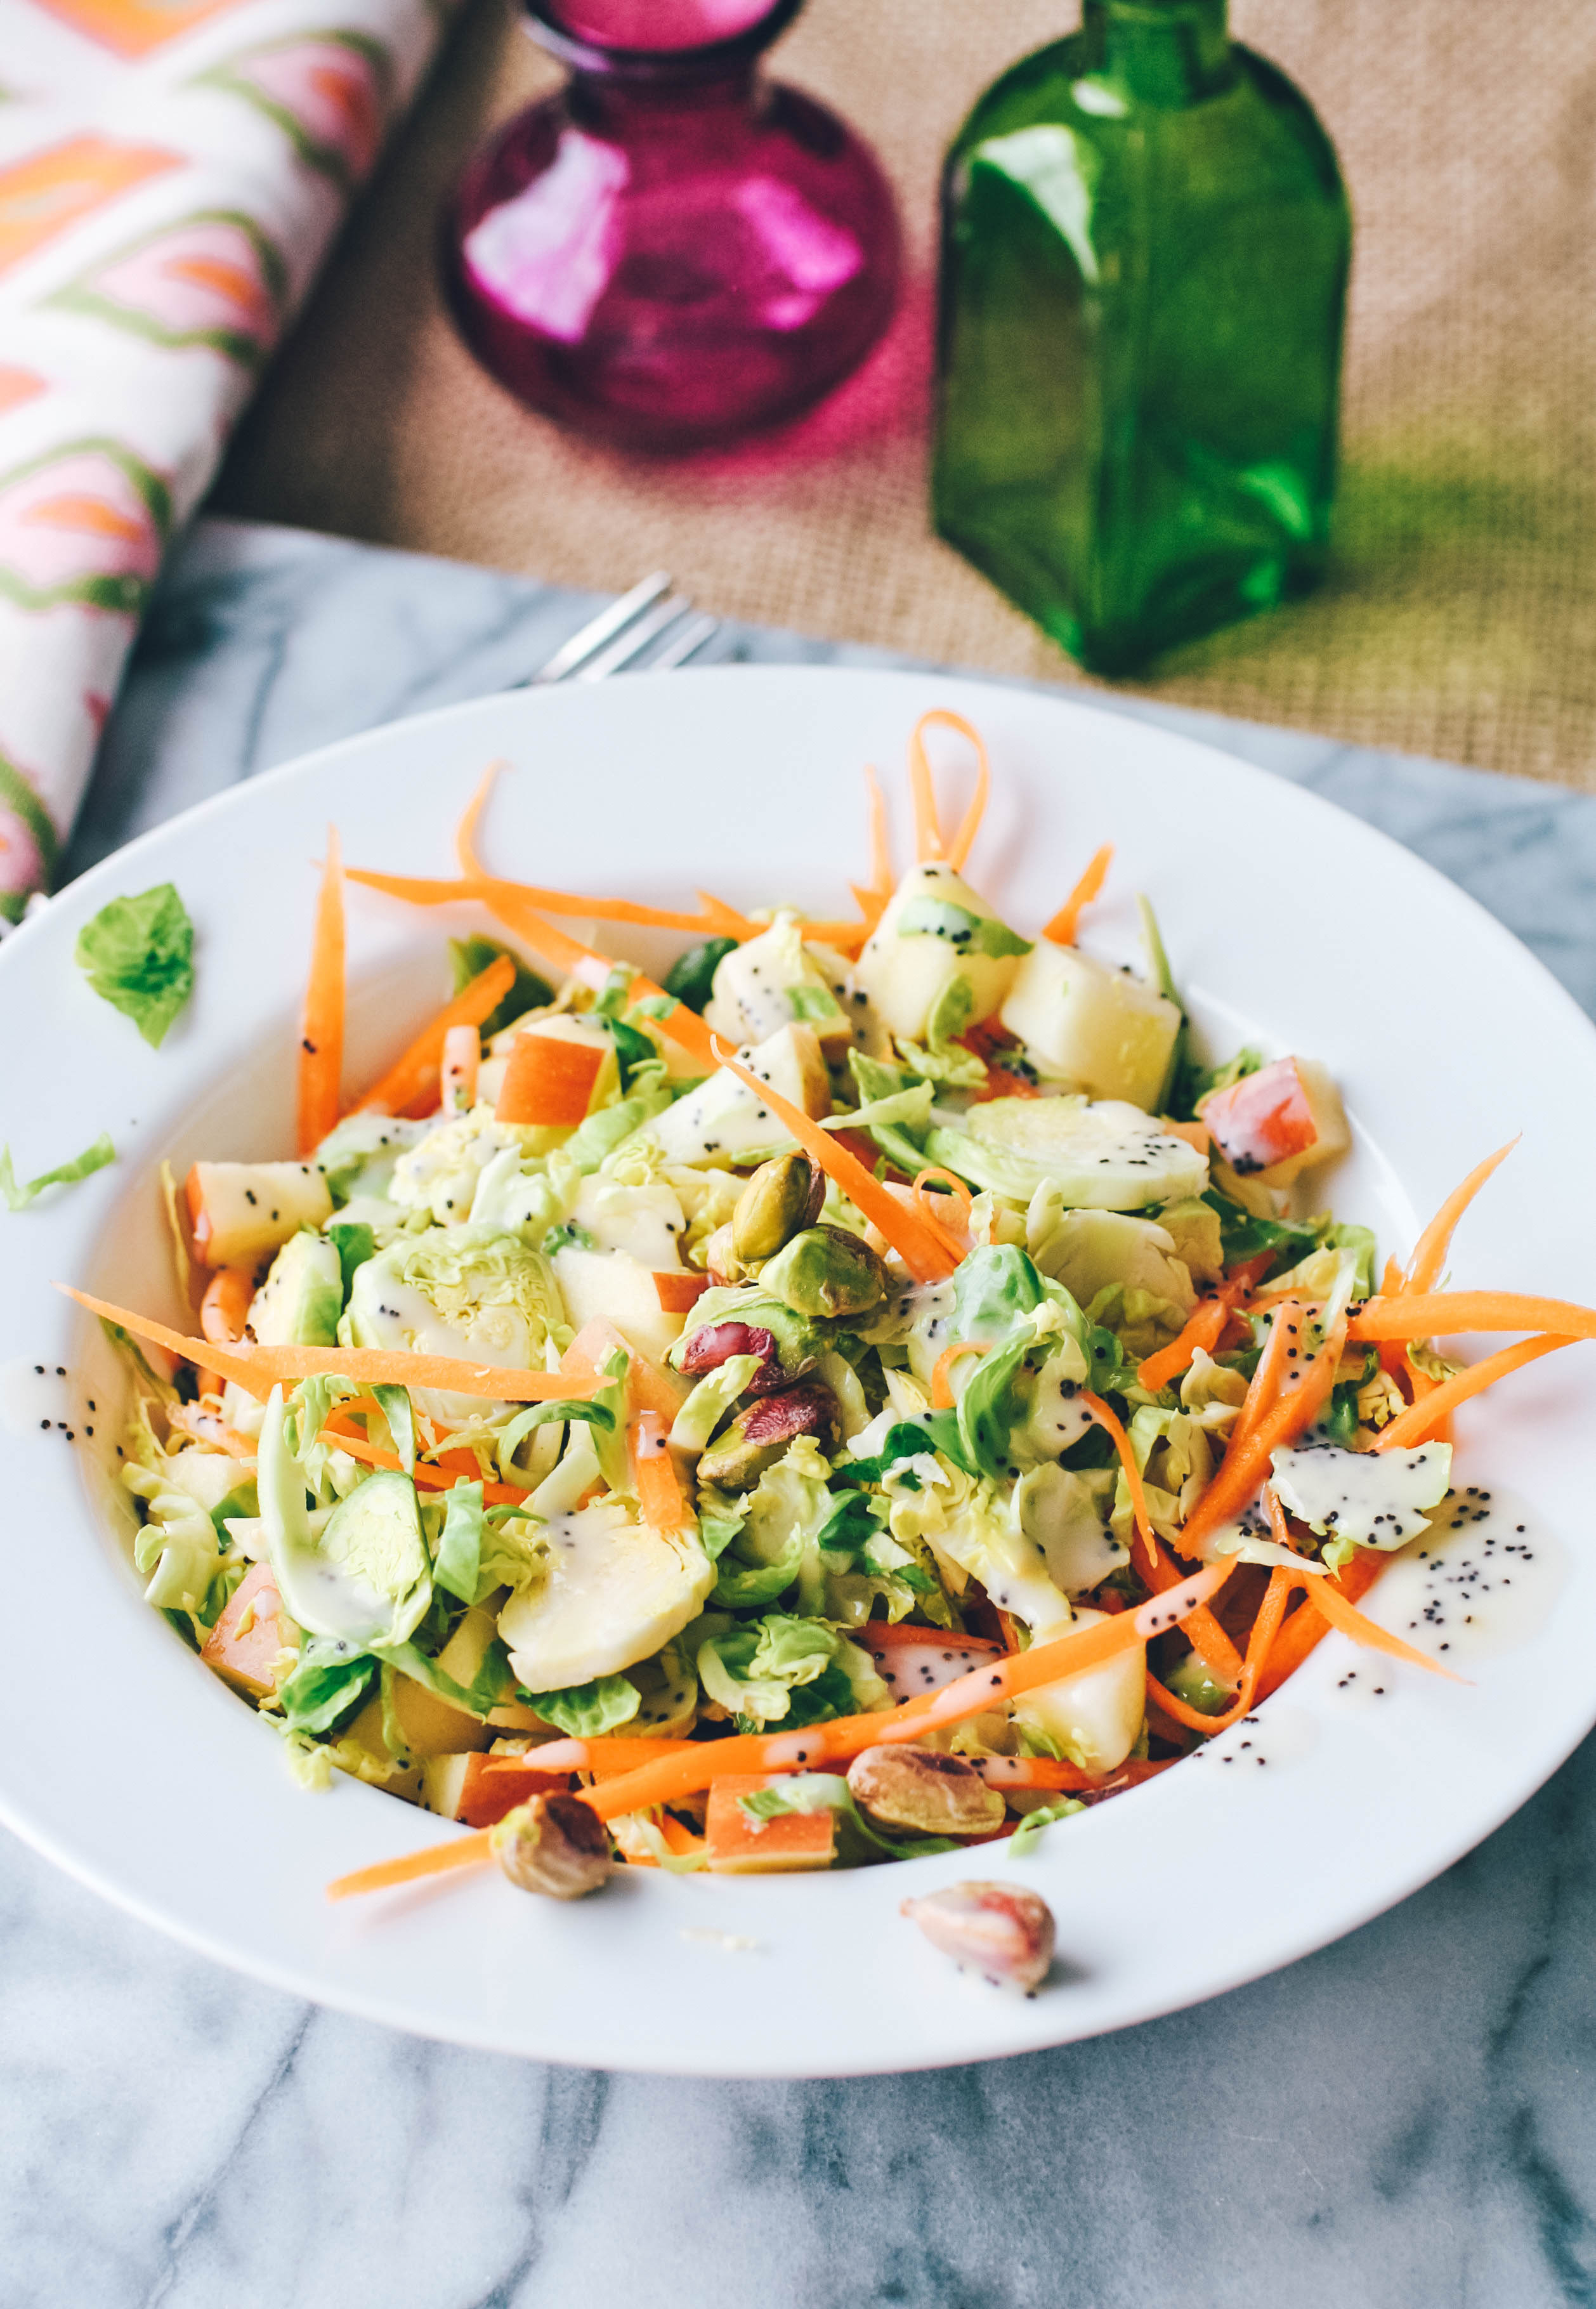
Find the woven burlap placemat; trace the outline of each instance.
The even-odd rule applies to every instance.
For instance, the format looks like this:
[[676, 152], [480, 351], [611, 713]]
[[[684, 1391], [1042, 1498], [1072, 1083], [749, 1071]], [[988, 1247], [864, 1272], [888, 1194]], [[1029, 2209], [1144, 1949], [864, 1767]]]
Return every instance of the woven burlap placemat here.
[[[1336, 139], [1358, 214], [1342, 482], [1333, 575], [1313, 600], [1173, 653], [1137, 688], [1172, 701], [1596, 789], [1596, 7], [1589, 1], [1234, 0], [1235, 28], [1306, 86]], [[443, 313], [434, 259], [438, 203], [462, 159], [488, 126], [556, 80], [503, 0], [474, 0], [418, 114], [401, 134], [239, 437], [218, 491], [219, 507], [609, 589], [661, 564], [722, 613], [996, 671], [1079, 679], [1069, 661], [927, 530], [924, 481], [936, 175], [940, 153], [974, 95], [1006, 62], [1069, 26], [1070, 0], [816, 0], [776, 54], [777, 71], [834, 101], [875, 140], [900, 190], [910, 247], [909, 287], [893, 333], [861, 375], [801, 425], [731, 454], [680, 462], [629, 460], [576, 443], [519, 408], [473, 365]]]

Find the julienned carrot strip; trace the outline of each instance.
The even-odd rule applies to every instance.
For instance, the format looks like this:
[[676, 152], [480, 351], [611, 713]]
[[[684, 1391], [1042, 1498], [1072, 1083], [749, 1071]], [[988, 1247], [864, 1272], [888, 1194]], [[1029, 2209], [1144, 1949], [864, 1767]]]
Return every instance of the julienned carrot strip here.
[[978, 763], [976, 786], [971, 803], [948, 850], [948, 861], [956, 871], [962, 872], [984, 817], [990, 795], [990, 774], [987, 746], [977, 730], [962, 717], [945, 711], [936, 717], [942, 726], [952, 728], [962, 734], [975, 748]]
[[627, 1381], [628, 1400], [633, 1412], [651, 1411], [659, 1414], [668, 1431], [684, 1400], [686, 1388], [679, 1392], [658, 1365], [630, 1344], [609, 1318], [594, 1317], [585, 1324], [561, 1357], [561, 1373], [580, 1382], [586, 1392], [600, 1383], [599, 1371], [609, 1355], [618, 1350], [628, 1357]]
[[910, 1203], [902, 1202], [825, 1129], [728, 1054], [716, 1043], [717, 1061], [746, 1085], [788, 1129], [801, 1146], [855, 1205], [902, 1259], [918, 1283], [945, 1281], [959, 1262], [938, 1234]]
[[1380, 1433], [1374, 1448], [1378, 1451], [1406, 1448], [1430, 1440], [1438, 1423], [1447, 1417], [1459, 1405], [1488, 1388], [1499, 1379], [1551, 1352], [1576, 1342], [1564, 1336], [1549, 1335], [1529, 1339], [1497, 1352], [1442, 1382], [1432, 1382], [1432, 1389], [1391, 1422]]
[[1302, 1576], [1277, 1565], [1253, 1624], [1236, 1699], [1222, 1713], [1212, 1715], [1192, 1708], [1151, 1675], [1148, 1684], [1160, 1708], [1178, 1725], [1212, 1737], [1246, 1716], [1255, 1704], [1257, 1688], [1285, 1615], [1290, 1596]]
[[1146, 1501], [1142, 1475], [1124, 1427], [1108, 1404], [1098, 1396], [1083, 1388], [1076, 1398], [1087, 1408], [1094, 1421], [1107, 1431], [1116, 1449], [1130, 1496], [1136, 1529], [1143, 1552], [1145, 1570], [1150, 1573], [1157, 1562], [1158, 1545]]
[[492, 1829], [480, 1829], [443, 1844], [426, 1846], [395, 1859], [378, 1863], [335, 1880], [327, 1885], [327, 1898], [337, 1900], [358, 1894], [387, 1889], [437, 1874], [480, 1865], [493, 1859]]
[[[321, 1437], [362, 1464], [378, 1468], [399, 1470], [403, 1463], [396, 1453], [375, 1445], [331, 1420], [321, 1430]], [[475, 1474], [468, 1476], [463, 1469], [447, 1471], [418, 1458], [413, 1469], [413, 1478], [418, 1488], [444, 1492], [453, 1489], [459, 1482], [479, 1480]], [[483, 1481], [484, 1504], [522, 1504], [531, 1495], [528, 1492], [494, 1482]]]
[[1048, 941], [1065, 946], [1074, 945], [1081, 912], [1100, 895], [1115, 855], [1113, 844], [1104, 844], [1097, 851], [1063, 906], [1042, 930], [1042, 938]]
[[1155, 1393], [1189, 1368], [1198, 1350], [1212, 1353], [1222, 1335], [1230, 1312], [1229, 1302], [1220, 1297], [1202, 1301], [1175, 1341], [1142, 1362], [1137, 1374], [1140, 1386]]
[[667, 1535], [684, 1528], [691, 1518], [667, 1440], [666, 1424], [657, 1411], [643, 1410], [632, 1423], [629, 1439], [632, 1470], [643, 1520], [651, 1530]]
[[1333, 1585], [1318, 1581], [1309, 1594], [1316, 1609], [1335, 1628], [1356, 1642], [1458, 1683], [1469, 1681], [1393, 1635], [1356, 1610]]
[[396, 1062], [359, 1102], [359, 1111], [402, 1114], [423, 1101], [436, 1102], [441, 1091], [441, 1072], [444, 1044], [450, 1029], [463, 1025], [479, 1026], [509, 991], [515, 980], [515, 964], [507, 955], [501, 955], [439, 1011]]
[[592, 1374], [533, 1372], [476, 1364], [465, 1360], [400, 1352], [301, 1346], [224, 1346], [184, 1336], [165, 1325], [62, 1284], [57, 1288], [95, 1314], [220, 1378], [231, 1379], [263, 1401], [277, 1385], [291, 1388], [306, 1378], [330, 1374], [345, 1377], [356, 1384], [393, 1383], [496, 1400], [528, 1402], [579, 1398], [591, 1392]]
[[1300, 1353], [1293, 1353], [1290, 1342], [1302, 1338], [1305, 1302], [1293, 1293], [1272, 1302], [1273, 1319], [1229, 1443], [1232, 1452], [1245, 1449], [1255, 1431], [1280, 1397], [1288, 1361], [1300, 1361]]
[[925, 750], [922, 735], [927, 715], [917, 724], [910, 740], [910, 773], [915, 830], [915, 854], [917, 864], [939, 860], [945, 855], [928, 760]]
[[[867, 765], [865, 774], [868, 805], [871, 857], [871, 893], [879, 900], [883, 908], [892, 893], [894, 884], [891, 858], [890, 839], [885, 801], [880, 781], [874, 765]], [[854, 895], [864, 904], [859, 891], [856, 886]]]
[[1573, 1302], [1503, 1292], [1458, 1292], [1403, 1294], [1393, 1299], [1380, 1297], [1368, 1300], [1350, 1319], [1346, 1336], [1353, 1340], [1411, 1339], [1479, 1332], [1511, 1331], [1555, 1333], [1568, 1338], [1596, 1338], [1596, 1311]]
[[1007, 1647], [991, 1639], [968, 1633], [953, 1632], [931, 1626], [903, 1621], [893, 1622], [883, 1620], [871, 1620], [848, 1631], [850, 1639], [873, 1651], [888, 1651], [905, 1645], [929, 1644], [1002, 1656]]
[[345, 942], [341, 846], [336, 826], [329, 826], [326, 854], [315, 921], [311, 962], [304, 1008], [298, 1073], [298, 1145], [300, 1156], [309, 1155], [339, 1121], [345, 1024]]
[[867, 886], [850, 883], [850, 890], [859, 908], [862, 918], [860, 929], [863, 938], [872, 935], [877, 926], [888, 901], [881, 893]]
[[[1330, 1630], [1329, 1621], [1315, 1611], [1312, 1600], [1322, 1586], [1329, 1584], [1332, 1575], [1324, 1575], [1305, 1586], [1305, 1601], [1287, 1621], [1272, 1650], [1267, 1667], [1260, 1679], [1256, 1699], [1266, 1699], [1289, 1678]], [[1350, 1603], [1367, 1590], [1392, 1559], [1378, 1551], [1360, 1550], [1333, 1578], [1338, 1593]]]
[[1218, 1526], [1245, 1508], [1264, 1483], [1273, 1450], [1282, 1447], [1312, 1421], [1331, 1392], [1344, 1344], [1346, 1325], [1337, 1324], [1316, 1356], [1307, 1364], [1296, 1388], [1283, 1396], [1266, 1412], [1243, 1446], [1232, 1440], [1221, 1466], [1183, 1528], [1182, 1551], [1194, 1555], [1200, 1552], [1202, 1544]]
[[1516, 1137], [1482, 1162], [1453, 1190], [1419, 1239], [1401, 1287], [1404, 1295], [1429, 1293], [1442, 1270], [1456, 1226], [1479, 1191], [1518, 1144]]
[[968, 1341], [953, 1344], [940, 1353], [933, 1371], [930, 1396], [931, 1408], [947, 1409], [954, 1406], [951, 1386], [951, 1369], [955, 1361], [971, 1354], [983, 1354], [988, 1352], [988, 1343]]
[[553, 1773], [570, 1773], [587, 1770], [614, 1775], [664, 1755], [681, 1753], [696, 1744], [685, 1740], [658, 1739], [622, 1735], [599, 1735], [555, 1740], [522, 1751], [488, 1757], [484, 1767], [487, 1771], [535, 1769]]

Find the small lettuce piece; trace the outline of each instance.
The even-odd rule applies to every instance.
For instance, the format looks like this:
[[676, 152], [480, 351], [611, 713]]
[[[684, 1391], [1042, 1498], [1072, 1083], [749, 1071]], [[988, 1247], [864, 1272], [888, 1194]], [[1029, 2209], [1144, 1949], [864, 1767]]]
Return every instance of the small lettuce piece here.
[[969, 1475], [976, 1473], [953, 1410], [928, 1413], [913, 1421], [898, 1421], [888, 1428], [876, 1452], [841, 1460], [837, 1470], [838, 1475], [858, 1484], [879, 1484], [892, 1467], [930, 1452], [938, 1453]]
[[704, 1495], [701, 1495], [698, 1524], [701, 1542], [711, 1562], [718, 1561], [742, 1528], [742, 1518], [737, 1515], [721, 1515], [706, 1509]]
[[455, 1483], [446, 1494], [444, 1521], [434, 1554], [434, 1584], [469, 1605], [476, 1602], [480, 1574], [484, 1526], [482, 1483], [467, 1481]]
[[513, 1367], [540, 1353], [552, 1329], [567, 1336], [563, 1303], [550, 1263], [515, 1232], [487, 1224], [473, 1222], [402, 1235], [358, 1268], [340, 1330], [342, 1342], [356, 1347], [388, 1348], [415, 1345], [413, 1329], [384, 1315], [385, 1287], [391, 1281], [421, 1295], [437, 1317], [469, 1335], [470, 1346], [456, 1349]]
[[637, 1688], [625, 1675], [612, 1674], [559, 1691], [524, 1693], [525, 1700], [541, 1718], [571, 1736], [597, 1737], [614, 1731], [634, 1719], [642, 1699]]
[[277, 1696], [285, 1731], [311, 1736], [327, 1734], [362, 1702], [380, 1665], [373, 1656], [341, 1639], [310, 1636], [300, 1652], [298, 1663], [280, 1688]]
[[516, 1452], [525, 1437], [541, 1424], [583, 1423], [610, 1434], [617, 1427], [617, 1408], [612, 1401], [557, 1399], [524, 1405], [509, 1420], [496, 1440], [496, 1457], [504, 1481], [513, 1483], [523, 1479], [512, 1465]]
[[1266, 1250], [1291, 1258], [1306, 1257], [1319, 1246], [1319, 1231], [1313, 1225], [1259, 1217], [1246, 1210], [1212, 1187], [1200, 1198], [1219, 1217], [1224, 1264], [1229, 1267], [1251, 1258]]
[[955, 1342], [990, 1341], [1005, 1336], [1019, 1319], [1039, 1308], [1047, 1293], [1042, 1276], [1031, 1257], [1014, 1244], [979, 1245], [961, 1264], [954, 1274], [954, 1311], [949, 1332]]
[[216, 1596], [216, 1584], [223, 1568], [222, 1551], [215, 1522], [203, 1505], [163, 1473], [129, 1465], [122, 1470], [123, 1485], [143, 1500], [146, 1520], [134, 1539], [134, 1567], [150, 1579], [144, 1599], [160, 1610], [186, 1613], [204, 1628], [211, 1623], [224, 1599]]
[[193, 992], [194, 925], [174, 885], [167, 882], [136, 896], [114, 898], [79, 931], [74, 956], [94, 991], [133, 1020], [145, 1042], [157, 1049]]
[[1030, 953], [1032, 945], [996, 918], [979, 916], [953, 902], [923, 895], [906, 903], [898, 916], [896, 927], [898, 936], [934, 935], [944, 938], [954, 948], [995, 958], [1017, 957]]
[[669, 1439], [673, 1447], [699, 1452], [706, 1449], [717, 1427], [762, 1367], [761, 1358], [754, 1354], [732, 1355], [726, 1362], [704, 1375], [695, 1385], [676, 1415]]
[[113, 1350], [129, 1367], [139, 1396], [168, 1404], [177, 1401], [177, 1392], [172, 1382], [160, 1376], [147, 1360], [138, 1341], [122, 1326], [107, 1318], [100, 1318], [101, 1328]]
[[[706, 1639], [697, 1650], [697, 1669], [706, 1693], [737, 1717], [742, 1728], [756, 1730], [773, 1721], [799, 1725], [818, 1719], [809, 1706], [795, 1705], [795, 1697], [804, 1687], [816, 1685], [833, 1671], [838, 1647], [838, 1637], [820, 1621], [772, 1613], [758, 1621]], [[835, 1672], [841, 1693], [831, 1690], [814, 1695], [823, 1715], [848, 1712], [853, 1688], [840, 1670]]]
[[1024, 1857], [1040, 1840], [1044, 1830], [1052, 1824], [1083, 1811], [1085, 1807], [1078, 1798], [1064, 1798], [1055, 1803], [1036, 1808], [1026, 1814], [1009, 1841], [1006, 1849], [1008, 1858], [1014, 1859]]
[[[860, 1112], [899, 1097], [925, 1082], [929, 1088], [928, 1078], [913, 1075], [909, 1068], [867, 1057], [856, 1049], [849, 1052], [849, 1064], [860, 1098]], [[926, 1164], [922, 1148], [925, 1129], [902, 1114], [891, 1122], [878, 1119], [864, 1124], [880, 1152], [896, 1167], [913, 1178]]]
[[757, 1823], [786, 1815], [828, 1811], [837, 1814], [839, 1859], [843, 1865], [885, 1857], [899, 1859], [925, 1856], [960, 1848], [960, 1840], [928, 1837], [888, 1837], [865, 1820], [843, 1776], [815, 1773], [792, 1775], [743, 1796], [738, 1802], [746, 1817]]
[[736, 950], [738, 941], [729, 938], [712, 938], [688, 948], [672, 965], [663, 980], [664, 990], [687, 1007], [702, 1016], [712, 996], [715, 972], [726, 955]]
[[978, 1189], [989, 1191], [1023, 1206], [1028, 1205], [1037, 1182], [1037, 1164], [1013, 1154], [995, 1143], [975, 1139], [964, 1129], [936, 1126], [927, 1133], [919, 1163], [946, 1168]]
[[387, 1425], [392, 1446], [406, 1475], [413, 1475], [416, 1463], [416, 1434], [413, 1411], [409, 1392], [401, 1384], [384, 1383], [373, 1385], [370, 1391], [381, 1408]]
[[956, 1087], [979, 1088], [988, 1079], [985, 1063], [958, 1040], [972, 1021], [975, 1001], [974, 990], [967, 977], [960, 973], [948, 980], [927, 1018], [926, 1046], [900, 1038], [897, 1045], [904, 1058], [924, 1077]]
[[0, 1144], [0, 1197], [12, 1213], [27, 1208], [43, 1192], [53, 1186], [76, 1183], [116, 1161], [116, 1149], [108, 1133], [102, 1132], [83, 1153], [23, 1184], [16, 1180], [10, 1147]]
[[559, 1150], [584, 1176], [599, 1170], [608, 1155], [672, 1103], [676, 1094], [655, 1054], [654, 1064], [639, 1067], [631, 1082], [627, 1096], [614, 1105], [590, 1115]]
[[492, 939], [479, 936], [449, 940], [453, 977], [453, 991], [457, 994], [502, 956], [511, 959], [516, 974], [508, 993], [482, 1023], [479, 1030], [484, 1044], [530, 1009], [547, 1006], [553, 1001], [553, 991], [544, 980], [529, 969], [515, 951]]
[[1189, 1107], [1176, 1108], [1174, 1101], [1189, 1097], [1187, 1079], [1190, 1068], [1190, 1024], [1186, 1007], [1176, 985], [1151, 900], [1139, 894], [1137, 903], [1149, 967], [1161, 994], [1179, 1009], [1182, 1022], [1172, 1044], [1162, 1084], [1151, 1109], [1155, 1115], [1167, 1113], [1191, 1120]]
[[720, 1558], [716, 1583], [709, 1600], [717, 1606], [735, 1610], [759, 1608], [776, 1601], [796, 1581], [803, 1563], [804, 1547], [801, 1534], [792, 1534], [781, 1555], [772, 1561], [750, 1566], [727, 1553]]
[[339, 1220], [329, 1224], [324, 1232], [339, 1254], [343, 1300], [347, 1303], [355, 1274], [360, 1266], [375, 1255], [376, 1245], [374, 1229], [366, 1223]]

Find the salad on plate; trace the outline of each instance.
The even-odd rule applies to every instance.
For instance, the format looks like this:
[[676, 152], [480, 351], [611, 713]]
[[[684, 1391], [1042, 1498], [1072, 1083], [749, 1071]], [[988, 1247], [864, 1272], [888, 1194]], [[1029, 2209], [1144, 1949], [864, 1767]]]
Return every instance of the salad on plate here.
[[[1103, 850], [1047, 925], [1012, 924], [967, 875], [988, 785], [984, 751], [968, 722], [936, 713], [913, 735], [914, 862], [893, 873], [883, 798], [871, 778], [872, 870], [842, 921], [699, 898], [679, 912], [548, 889], [492, 873], [477, 850], [487, 780], [459, 830], [459, 875], [428, 881], [345, 869], [330, 836], [304, 1011], [296, 1156], [197, 1163], [167, 1191], [179, 1274], [197, 1336], [93, 1299], [134, 1379], [120, 1475], [141, 1516], [134, 1552], [151, 1602], [277, 1734], [307, 1786], [349, 1773], [468, 1830], [335, 1885], [354, 1891], [496, 1858], [514, 1881], [563, 1897], [592, 1890], [618, 1864], [756, 1873], [858, 1865], [1037, 1835], [1172, 1768], [1267, 1699], [1330, 1630], [1446, 1673], [1357, 1608], [1386, 1562], [1451, 1514], [1450, 1417], [1471, 1395], [1596, 1325], [1564, 1302], [1438, 1288], [1455, 1224], [1507, 1148], [1471, 1173], [1401, 1266], [1327, 1207], [1328, 1171], [1350, 1143], [1337, 1085], [1309, 1054], [1200, 1051], [1146, 901], [1144, 971], [1092, 957], [1075, 940], [1111, 864]], [[421, 908], [472, 902], [494, 932], [454, 942], [455, 997], [351, 1108], [343, 1095], [343, 910], [365, 890]], [[582, 920], [677, 931], [686, 948], [660, 985], [571, 934]], [[953, 835], [939, 824], [924, 732], [940, 722], [976, 747], [975, 799]], [[953, 1931], [1021, 1932], [1001, 1887], [965, 1886]], [[1429, 1343], [1493, 1328], [1531, 1336], [1466, 1368]]]

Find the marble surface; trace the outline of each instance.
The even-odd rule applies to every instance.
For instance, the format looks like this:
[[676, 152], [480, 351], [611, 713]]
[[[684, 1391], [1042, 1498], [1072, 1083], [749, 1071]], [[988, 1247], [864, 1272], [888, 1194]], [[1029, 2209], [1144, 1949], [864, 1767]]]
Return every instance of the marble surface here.
[[[722, 2086], [565, 2071], [434, 2045], [302, 2005], [205, 1962], [100, 1903], [9, 1838], [0, 1838], [0, 2303], [6, 2309], [531, 2309], [643, 2294], [666, 2309], [1543, 2309], [1596, 2302], [1596, 1743], [1590, 1743], [1493, 1839], [1405, 1905], [1328, 1950], [1209, 2005], [1101, 2042], [962, 2071], [838, 2083]], [[317, 742], [522, 677], [580, 622], [589, 604], [521, 581], [278, 531], [206, 524], [177, 558], [145, 632], [70, 862], [77, 869], [173, 810]], [[1315, 787], [1409, 843], [1507, 921], [1596, 1010], [1596, 801], [1478, 774], [1124, 702]], [[731, 629], [716, 646], [729, 655], [881, 662], [875, 654]]]

